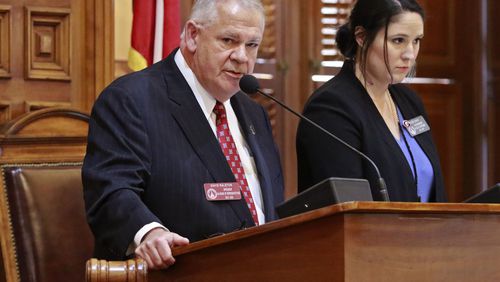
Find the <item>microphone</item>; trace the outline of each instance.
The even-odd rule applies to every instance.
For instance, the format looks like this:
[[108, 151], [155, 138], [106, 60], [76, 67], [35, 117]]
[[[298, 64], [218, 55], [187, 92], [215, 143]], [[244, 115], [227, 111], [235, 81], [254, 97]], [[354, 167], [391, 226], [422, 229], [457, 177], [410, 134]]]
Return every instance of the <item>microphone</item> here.
[[369, 157], [346, 142], [313, 121], [301, 114], [295, 111], [274, 97], [260, 90], [259, 82], [254, 76], [250, 75], [244, 75], [240, 80], [239, 85], [241, 90], [247, 94], [251, 95], [257, 93], [258, 93], [272, 100], [290, 112], [326, 134], [347, 147], [362, 157], [370, 163], [373, 167], [378, 177], [377, 183], [378, 185], [380, 195], [385, 202], [389, 202], [390, 200], [388, 195], [387, 188], [385, 181], [382, 177], [376, 164]]

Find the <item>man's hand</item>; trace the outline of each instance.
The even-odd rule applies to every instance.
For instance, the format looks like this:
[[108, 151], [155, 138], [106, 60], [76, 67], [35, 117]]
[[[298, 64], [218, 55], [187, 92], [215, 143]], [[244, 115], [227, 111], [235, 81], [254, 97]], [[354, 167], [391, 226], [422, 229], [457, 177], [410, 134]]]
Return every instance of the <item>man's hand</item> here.
[[135, 250], [136, 256], [145, 260], [149, 269], [159, 269], [166, 268], [173, 264], [176, 261], [172, 255], [171, 248], [189, 244], [189, 240], [188, 239], [177, 234], [160, 228], [155, 228], [145, 235], [143, 240], [139, 246]]

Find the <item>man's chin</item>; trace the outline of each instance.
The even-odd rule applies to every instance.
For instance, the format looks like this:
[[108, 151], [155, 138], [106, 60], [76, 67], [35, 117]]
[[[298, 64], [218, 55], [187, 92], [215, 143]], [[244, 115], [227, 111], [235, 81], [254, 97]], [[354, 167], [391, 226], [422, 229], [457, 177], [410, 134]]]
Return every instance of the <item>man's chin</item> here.
[[233, 96], [239, 91], [240, 91], [239, 85], [236, 85], [236, 87], [232, 86], [233, 87], [225, 87], [220, 89], [220, 90], [213, 94], [216, 99], [220, 101], [222, 100], [224, 101], [229, 99]]
[[221, 92], [231, 96], [240, 91], [239, 84], [239, 80], [240, 79], [236, 80], [227, 81], [223, 88], [222, 87]]

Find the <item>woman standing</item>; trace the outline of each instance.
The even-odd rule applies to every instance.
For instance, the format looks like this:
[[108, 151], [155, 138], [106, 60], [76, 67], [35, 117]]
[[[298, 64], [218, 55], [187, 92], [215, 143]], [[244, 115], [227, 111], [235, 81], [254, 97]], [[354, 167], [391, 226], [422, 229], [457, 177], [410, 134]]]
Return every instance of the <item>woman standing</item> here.
[[[387, 185], [390, 201], [418, 201], [427, 202], [446, 201], [443, 179], [436, 148], [432, 139], [429, 121], [421, 100], [413, 91], [401, 84], [402, 80], [413, 72], [421, 41], [424, 35], [424, 11], [415, 0], [357, 0], [347, 23], [340, 27], [336, 37], [337, 45], [346, 59], [340, 73], [315, 91], [305, 106], [304, 115], [316, 122], [365, 154], [376, 163]], [[381, 200], [378, 189], [376, 172], [370, 164], [348, 148], [306, 123], [300, 122], [297, 136], [297, 144], [299, 187], [299, 192], [329, 177], [339, 177], [362, 178], [369, 180], [374, 200]]]

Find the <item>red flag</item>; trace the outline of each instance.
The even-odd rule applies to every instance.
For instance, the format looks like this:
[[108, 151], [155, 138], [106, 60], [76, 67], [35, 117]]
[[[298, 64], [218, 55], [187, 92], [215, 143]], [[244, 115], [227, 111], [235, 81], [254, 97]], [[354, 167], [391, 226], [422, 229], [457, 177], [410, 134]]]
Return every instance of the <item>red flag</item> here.
[[179, 44], [180, 28], [180, 4], [179, 0], [135, 0], [133, 3], [133, 20], [131, 46], [128, 63], [129, 67], [134, 71], [142, 69], [164, 58]]
[[162, 49], [163, 58], [165, 57], [179, 45], [180, 29], [181, 31], [180, 22], [180, 0], [164, 0], [164, 15], [166, 15], [164, 19], [164, 24], [163, 51]]

